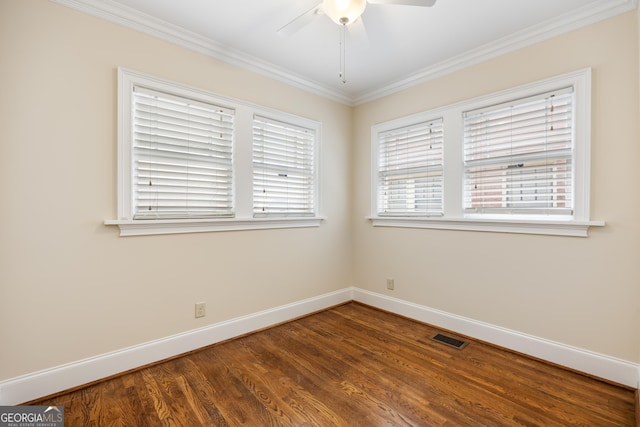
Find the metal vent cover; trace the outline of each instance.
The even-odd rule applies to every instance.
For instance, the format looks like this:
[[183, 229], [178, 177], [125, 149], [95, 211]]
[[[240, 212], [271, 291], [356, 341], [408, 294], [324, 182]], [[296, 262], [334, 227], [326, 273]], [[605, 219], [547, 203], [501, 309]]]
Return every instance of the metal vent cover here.
[[445, 335], [441, 333], [438, 333], [431, 337], [432, 341], [433, 340], [454, 348], [461, 350], [469, 344], [469, 342]]

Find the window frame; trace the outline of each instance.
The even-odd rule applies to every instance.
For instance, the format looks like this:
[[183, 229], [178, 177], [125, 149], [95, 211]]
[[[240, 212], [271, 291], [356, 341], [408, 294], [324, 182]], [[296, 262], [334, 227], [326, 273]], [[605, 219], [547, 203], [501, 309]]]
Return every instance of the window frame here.
[[[217, 95], [204, 90], [152, 76], [147, 74], [120, 67], [118, 71], [117, 156], [117, 219], [104, 220], [104, 225], [117, 225], [120, 229], [120, 236], [129, 236], [242, 230], [313, 227], [319, 226], [324, 219], [320, 214], [319, 171], [322, 123], [280, 111]], [[132, 174], [133, 168], [133, 152], [132, 93], [135, 86], [145, 87], [179, 97], [191, 99], [225, 107], [235, 111], [232, 145], [233, 157], [232, 163], [233, 171], [233, 217], [160, 219], [134, 219]], [[253, 218], [252, 166], [252, 119], [254, 114], [276, 118], [296, 125], [314, 129], [316, 133], [316, 141], [313, 154], [315, 161], [314, 177], [315, 181], [314, 190], [315, 211], [312, 216], [299, 216]]]
[[[590, 226], [604, 226], [604, 222], [590, 220], [590, 150], [591, 128], [591, 68], [580, 70], [434, 109], [374, 125], [371, 129], [371, 216], [367, 218], [376, 226], [440, 229], [553, 235], [586, 237]], [[542, 215], [466, 214], [463, 205], [464, 164], [463, 159], [463, 112], [470, 111], [554, 90], [572, 85], [575, 92], [574, 153], [574, 211], [572, 216], [560, 218]], [[377, 215], [377, 205], [378, 133], [407, 123], [422, 121], [441, 116], [444, 121], [444, 216], [426, 218], [400, 217], [390, 218]]]

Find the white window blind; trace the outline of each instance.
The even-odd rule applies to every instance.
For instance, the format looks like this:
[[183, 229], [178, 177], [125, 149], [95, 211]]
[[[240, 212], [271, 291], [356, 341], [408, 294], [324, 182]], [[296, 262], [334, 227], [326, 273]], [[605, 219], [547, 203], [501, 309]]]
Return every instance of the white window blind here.
[[573, 148], [574, 144], [573, 115], [573, 88], [570, 87], [464, 113], [464, 208], [467, 213], [529, 214], [548, 215], [554, 214], [569, 215], [573, 214]]
[[315, 171], [314, 158], [316, 139], [316, 131], [311, 129], [257, 115], [254, 115], [253, 124], [253, 212], [255, 217], [268, 216], [312, 216], [316, 214], [315, 197]]
[[418, 216], [441, 215], [443, 211], [443, 119], [420, 123], [378, 133], [378, 216]]
[[232, 148], [234, 111], [229, 109], [136, 86], [133, 95], [133, 193], [134, 219], [202, 218], [233, 215]]

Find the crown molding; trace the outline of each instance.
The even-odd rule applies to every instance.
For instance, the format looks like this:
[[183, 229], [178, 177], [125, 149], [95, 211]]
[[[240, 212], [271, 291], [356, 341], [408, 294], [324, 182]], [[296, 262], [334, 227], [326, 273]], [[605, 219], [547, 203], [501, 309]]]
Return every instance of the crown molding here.
[[146, 34], [239, 67], [341, 103], [351, 105], [353, 101], [351, 97], [315, 82], [270, 63], [223, 45], [212, 39], [205, 37], [181, 27], [143, 13], [134, 9], [117, 3], [111, 0], [50, 0], [50, 1]]
[[396, 81], [351, 99], [354, 105], [358, 105], [387, 96], [439, 77], [452, 73], [488, 60], [532, 45], [563, 34], [636, 9], [638, 5], [638, 0], [600, 0], [575, 11], [527, 28], [503, 38], [468, 51], [408, 75]]
[[384, 97], [428, 81], [551, 38], [559, 35], [615, 16], [638, 8], [638, 0], [600, 0], [575, 11], [537, 25], [527, 28], [496, 41], [445, 60], [372, 90], [354, 96], [334, 90], [321, 84], [262, 60], [222, 45], [215, 41], [180, 27], [150, 16], [110, 0], [49, 0], [51, 1], [135, 30], [265, 76], [320, 96], [351, 106], [355, 106]]

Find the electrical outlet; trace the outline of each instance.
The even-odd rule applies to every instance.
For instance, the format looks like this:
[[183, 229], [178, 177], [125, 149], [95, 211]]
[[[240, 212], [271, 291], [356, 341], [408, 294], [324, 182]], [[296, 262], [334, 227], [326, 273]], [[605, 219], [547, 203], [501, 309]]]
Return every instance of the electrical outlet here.
[[394, 290], [395, 286], [394, 283], [394, 279], [390, 278], [387, 278], [386, 281], [387, 289], [390, 290]]
[[195, 318], [197, 318], [204, 317], [206, 314], [206, 304], [205, 302], [195, 303]]

